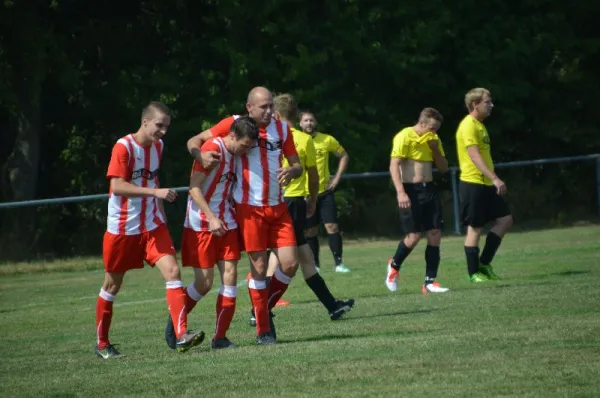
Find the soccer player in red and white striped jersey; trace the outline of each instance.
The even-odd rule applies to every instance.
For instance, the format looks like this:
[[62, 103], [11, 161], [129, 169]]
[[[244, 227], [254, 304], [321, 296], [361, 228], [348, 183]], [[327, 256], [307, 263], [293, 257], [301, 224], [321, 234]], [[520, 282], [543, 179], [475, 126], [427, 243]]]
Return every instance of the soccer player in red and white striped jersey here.
[[113, 302], [122, 284], [125, 273], [129, 270], [144, 267], [144, 261], [160, 270], [166, 281], [166, 298], [171, 315], [176, 321], [176, 348], [180, 351], [184, 351], [201, 342], [204, 336], [203, 332], [187, 331], [187, 315], [185, 311], [185, 292], [176, 260], [173, 244], [165, 222], [166, 218], [162, 205], [163, 199], [173, 203], [177, 195], [175, 191], [167, 188], [160, 188], [158, 177], [163, 148], [162, 137], [166, 134], [170, 121], [170, 112], [166, 106], [158, 102], [151, 102], [143, 111], [139, 130], [118, 140], [114, 146], [107, 174], [110, 184], [108, 207], [107, 228], [103, 241], [103, 258], [105, 269], [105, 279], [97, 300], [96, 315], [97, 344], [95, 354], [105, 359], [122, 356], [110, 342], [108, 335], [113, 313]]
[[[215, 336], [212, 341], [212, 347], [216, 349], [236, 347], [226, 336], [235, 311], [237, 291], [237, 264], [240, 258], [239, 233], [230, 199], [235, 179], [235, 158], [242, 155], [252, 148], [256, 146], [259, 132], [257, 123], [249, 117], [240, 117], [233, 123], [227, 136], [211, 138], [201, 146], [201, 152], [214, 151], [220, 155], [220, 164], [211, 170], [206, 170], [201, 163], [194, 161], [190, 183], [190, 190], [181, 246], [183, 266], [194, 267], [195, 280], [187, 287], [186, 304], [186, 311], [190, 312], [201, 298], [207, 294], [212, 287], [214, 278], [214, 266], [218, 263], [222, 282], [217, 299]], [[170, 347], [176, 343], [173, 324], [169, 318], [165, 337]]]
[[[233, 193], [238, 224], [242, 235], [242, 240], [251, 262], [251, 277], [249, 281], [249, 290], [256, 316], [258, 344], [274, 344], [276, 337], [270, 310], [277, 302], [287, 288], [298, 267], [295, 236], [292, 221], [283, 198], [282, 186], [287, 185], [291, 179], [302, 175], [302, 168], [294, 144], [289, 124], [273, 119], [273, 98], [271, 92], [263, 87], [256, 87], [250, 91], [246, 104], [247, 114], [259, 124], [258, 146], [236, 159], [236, 169], [237, 183]], [[188, 140], [188, 151], [209, 170], [218, 163], [219, 155], [212, 152], [201, 152], [196, 149], [205, 141], [213, 137], [224, 136], [228, 134], [236, 116], [225, 119], [209, 129]], [[267, 287], [266, 276], [268, 262], [267, 248], [272, 248], [281, 265], [276, 271]], [[283, 168], [281, 159], [285, 156], [290, 165]]]

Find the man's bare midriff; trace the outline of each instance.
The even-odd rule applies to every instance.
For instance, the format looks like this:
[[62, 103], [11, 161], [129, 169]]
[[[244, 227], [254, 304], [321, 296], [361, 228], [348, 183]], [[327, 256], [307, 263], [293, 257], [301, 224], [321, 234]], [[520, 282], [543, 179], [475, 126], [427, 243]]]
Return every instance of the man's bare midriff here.
[[432, 169], [432, 162], [424, 161], [420, 161], [409, 159], [401, 159], [400, 164], [400, 169], [402, 182], [407, 183], [415, 183], [430, 182], [433, 180]]

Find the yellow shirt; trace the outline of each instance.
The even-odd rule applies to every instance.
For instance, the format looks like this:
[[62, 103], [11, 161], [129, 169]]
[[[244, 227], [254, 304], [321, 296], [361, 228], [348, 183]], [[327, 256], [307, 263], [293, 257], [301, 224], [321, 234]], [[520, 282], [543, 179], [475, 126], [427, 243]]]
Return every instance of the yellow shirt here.
[[493, 185], [492, 181], [483, 174], [475, 165], [468, 154], [467, 147], [477, 145], [479, 149], [481, 156], [486, 165], [493, 171], [494, 167], [491, 155], [490, 144], [490, 139], [486, 128], [482, 123], [470, 115], [467, 115], [461, 122], [457, 130], [456, 137], [457, 149], [460, 171], [460, 180], [466, 182], [480, 184], [489, 186]]
[[434, 161], [432, 151], [428, 144], [429, 141], [435, 140], [439, 140], [439, 148], [442, 155], [446, 156], [440, 139], [438, 135], [432, 132], [428, 132], [422, 135], [418, 135], [412, 127], [406, 127], [396, 134], [393, 140], [391, 156], [393, 158], [399, 158], [430, 162]]
[[330, 178], [329, 163], [329, 154], [330, 152], [342, 154], [346, 151], [335, 138], [330, 135], [318, 132], [313, 137], [313, 141], [316, 151], [316, 163], [319, 176], [319, 194], [327, 190]]
[[[294, 128], [291, 128], [294, 142], [303, 170], [302, 175], [290, 181], [289, 185], [285, 186], [284, 197], [293, 197], [306, 196], [309, 194], [308, 185], [307, 167], [314, 167], [316, 164], [316, 153], [312, 138], [310, 135]], [[289, 164], [284, 156], [283, 163], [283, 167], [288, 167]]]

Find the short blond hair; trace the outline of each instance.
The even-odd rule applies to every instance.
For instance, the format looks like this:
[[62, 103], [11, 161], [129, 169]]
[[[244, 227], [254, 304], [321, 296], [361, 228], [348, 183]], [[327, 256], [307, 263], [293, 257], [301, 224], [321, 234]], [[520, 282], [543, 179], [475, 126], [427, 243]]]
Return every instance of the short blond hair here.
[[483, 96], [487, 94], [488, 96], [490, 95], [490, 91], [484, 88], [474, 88], [465, 94], [465, 105], [470, 113], [473, 109], [473, 103], [477, 104], [482, 101]]
[[422, 110], [420, 114], [419, 121], [423, 121], [427, 119], [433, 119], [439, 122], [439, 123], [443, 123], [443, 117], [441, 114], [437, 109], [429, 107], [427, 107]]
[[296, 117], [297, 113], [297, 104], [295, 98], [290, 94], [285, 93], [285, 94], [278, 95], [273, 99], [274, 106], [274, 110], [279, 113], [281, 117], [289, 121], [293, 121]]

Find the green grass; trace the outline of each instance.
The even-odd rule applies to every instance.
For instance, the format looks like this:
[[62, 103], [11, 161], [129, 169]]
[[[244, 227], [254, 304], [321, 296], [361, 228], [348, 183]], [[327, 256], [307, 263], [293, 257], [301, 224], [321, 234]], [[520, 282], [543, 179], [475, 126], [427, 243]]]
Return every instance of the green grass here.
[[[424, 295], [419, 292], [424, 270], [423, 245], [416, 249], [403, 267], [400, 290], [394, 295], [384, 287], [385, 263], [395, 249], [396, 241], [354, 242], [346, 244], [345, 261], [354, 271], [344, 275], [333, 273], [327, 246], [323, 244], [323, 275], [335, 296], [357, 298], [356, 308], [341, 321], [332, 322], [299, 276], [286, 295], [292, 306], [276, 308], [279, 343], [273, 347], [256, 347], [253, 329], [247, 325], [249, 302], [245, 287], [240, 288], [238, 309], [228, 336], [241, 347], [235, 350], [212, 352], [207, 343], [183, 355], [168, 350], [162, 337], [167, 314], [163, 283], [157, 270], [131, 271], [116, 302], [111, 339], [127, 357], [117, 361], [105, 361], [93, 356], [95, 303], [103, 275], [99, 259], [76, 259], [43, 264], [0, 264], [0, 380], [3, 396], [382, 396], [598, 396], [600, 364], [600, 227], [594, 226], [512, 234], [507, 237], [493, 265], [504, 281], [475, 285], [468, 283], [461, 238], [451, 237], [443, 241], [439, 281], [453, 290], [445, 295]], [[198, 305], [190, 317], [191, 327], [201, 325], [210, 337], [214, 329], [215, 293], [211, 293]], [[247, 270], [247, 260], [242, 260], [240, 276]], [[188, 268], [184, 272], [186, 283], [192, 278]]]

